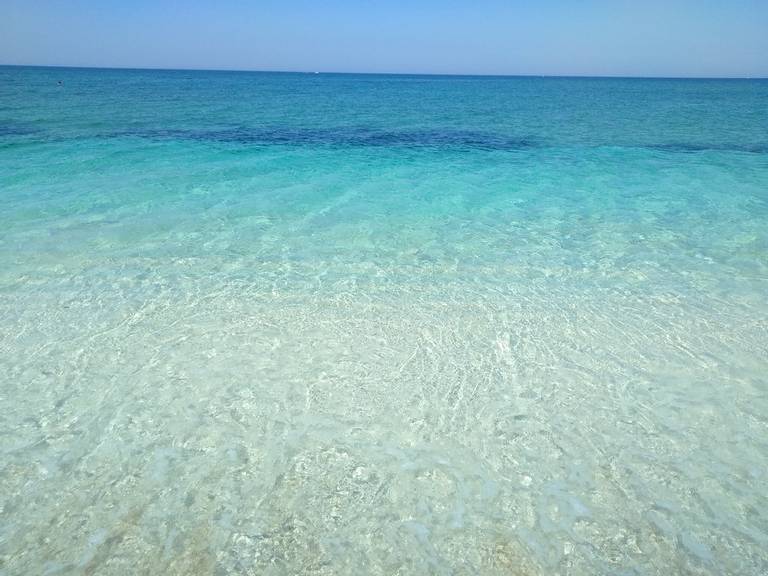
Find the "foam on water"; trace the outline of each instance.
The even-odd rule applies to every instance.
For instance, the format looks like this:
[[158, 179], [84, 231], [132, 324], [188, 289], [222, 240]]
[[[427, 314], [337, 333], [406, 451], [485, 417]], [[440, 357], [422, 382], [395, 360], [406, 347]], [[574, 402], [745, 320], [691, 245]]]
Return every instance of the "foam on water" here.
[[768, 82], [446, 78], [60, 70], [0, 68], [0, 574], [393, 574], [762, 574], [768, 570], [768, 376]]

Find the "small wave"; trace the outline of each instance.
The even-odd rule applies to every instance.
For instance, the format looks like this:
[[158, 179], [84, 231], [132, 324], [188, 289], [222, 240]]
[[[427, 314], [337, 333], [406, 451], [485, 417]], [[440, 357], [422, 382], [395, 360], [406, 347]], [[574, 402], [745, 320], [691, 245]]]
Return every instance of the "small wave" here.
[[725, 144], [703, 143], [664, 143], [662, 144], [656, 144], [645, 146], [645, 148], [668, 152], [688, 152], [692, 153], [699, 152], [717, 151], [728, 152], [742, 152], [760, 154], [768, 153], [768, 143], [744, 144]]

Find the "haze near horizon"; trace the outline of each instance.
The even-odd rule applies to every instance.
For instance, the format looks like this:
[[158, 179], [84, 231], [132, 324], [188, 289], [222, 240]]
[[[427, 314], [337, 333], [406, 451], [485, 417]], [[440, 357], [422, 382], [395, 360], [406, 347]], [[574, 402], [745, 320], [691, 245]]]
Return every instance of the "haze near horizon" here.
[[0, 28], [0, 64], [65, 66], [391, 73], [712, 77], [768, 77], [768, 4], [750, 0], [696, 2], [685, 0], [636, 2], [589, 0], [577, 6], [560, 0], [547, 0], [535, 4], [482, 0], [478, 2], [426, 0], [415, 6], [404, 2], [332, 0], [321, 6], [304, 0], [268, 1], [253, 5], [236, 0], [218, 3], [139, 0], [128, 5], [114, 1], [81, 0], [64, 5], [49, 1], [27, 2], [4, 0]]

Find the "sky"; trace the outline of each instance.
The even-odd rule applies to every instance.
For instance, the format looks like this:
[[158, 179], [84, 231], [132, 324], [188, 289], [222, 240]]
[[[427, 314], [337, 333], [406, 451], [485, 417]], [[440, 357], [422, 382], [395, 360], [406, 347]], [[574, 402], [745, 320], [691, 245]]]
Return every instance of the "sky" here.
[[0, 0], [0, 64], [159, 68], [463, 74], [631, 76], [712, 77], [768, 77], [768, 0], [313, 0]]

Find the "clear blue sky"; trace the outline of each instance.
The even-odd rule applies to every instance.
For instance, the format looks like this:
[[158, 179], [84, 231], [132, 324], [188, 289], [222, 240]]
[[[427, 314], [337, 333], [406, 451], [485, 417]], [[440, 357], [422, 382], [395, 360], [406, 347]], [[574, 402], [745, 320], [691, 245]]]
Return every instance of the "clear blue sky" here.
[[509, 74], [669, 76], [768, 76], [768, 0], [381, 0], [186, 0], [0, 0], [0, 64], [273, 70]]

